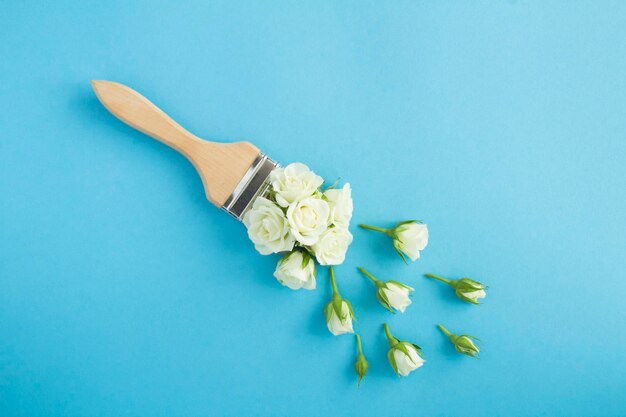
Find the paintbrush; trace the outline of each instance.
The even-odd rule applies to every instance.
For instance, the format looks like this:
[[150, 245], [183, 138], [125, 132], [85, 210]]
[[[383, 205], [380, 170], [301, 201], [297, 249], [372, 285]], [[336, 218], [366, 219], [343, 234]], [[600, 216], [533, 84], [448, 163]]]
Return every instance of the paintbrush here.
[[224, 210], [240, 221], [247, 208], [251, 206], [254, 200], [267, 190], [269, 173], [279, 165], [259, 151], [257, 147], [248, 142], [220, 143], [204, 140], [186, 130], [160, 109], [143, 96], [132, 89], [119, 83], [108, 81], [95, 80], [91, 82], [99, 100], [112, 114], [125, 123], [176, 150], [183, 155], [193, 164], [201, 178], [207, 198], [215, 206]]

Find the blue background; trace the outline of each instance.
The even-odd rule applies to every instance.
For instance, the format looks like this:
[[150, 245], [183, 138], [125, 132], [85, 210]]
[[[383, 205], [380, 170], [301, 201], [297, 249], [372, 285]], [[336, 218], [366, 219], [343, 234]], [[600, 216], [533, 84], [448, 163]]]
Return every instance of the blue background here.
[[[48, 2], [7, 1], [0, 17], [0, 416], [309, 416], [330, 415], [391, 416], [428, 415], [626, 415], [625, 249], [626, 245], [626, 2], [209, 2]], [[175, 152], [119, 122], [100, 105], [89, 86], [90, 79], [112, 79], [135, 87], [198, 136], [221, 141], [250, 140], [283, 164], [302, 160], [331, 182], [338, 177], [353, 184], [355, 208], [354, 221], [386, 225], [408, 218], [421, 218], [430, 225], [431, 241], [420, 260], [405, 267], [384, 236], [353, 228], [355, 239], [345, 264], [336, 270], [341, 291], [354, 304], [370, 370], [358, 391], [352, 367], [356, 356], [353, 336], [332, 337], [326, 330], [322, 310], [330, 295], [326, 268], [319, 271], [317, 292], [290, 292], [271, 277], [277, 257], [257, 255], [241, 225], [205, 201], [201, 181], [190, 164]], [[384, 279], [399, 279], [416, 288], [413, 304], [404, 315], [393, 316], [377, 305], [372, 285], [355, 271], [360, 264]], [[423, 345], [428, 363], [408, 378], [397, 379], [386, 362], [385, 320], [398, 337]], [[459, 302], [448, 288], [420, 277], [426, 271], [453, 277], [469, 276], [491, 285], [487, 301], [481, 308]], [[438, 323], [482, 338], [482, 360], [459, 356], [434, 326]]]

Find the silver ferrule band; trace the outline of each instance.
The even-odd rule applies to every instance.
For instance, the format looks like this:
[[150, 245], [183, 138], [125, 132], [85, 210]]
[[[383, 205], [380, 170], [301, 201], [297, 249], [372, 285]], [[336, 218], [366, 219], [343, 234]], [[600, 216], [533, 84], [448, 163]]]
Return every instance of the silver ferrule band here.
[[278, 165], [264, 154], [260, 153], [252, 164], [222, 208], [238, 220], [241, 221], [245, 212], [255, 199], [260, 195], [266, 191], [269, 185], [267, 180], [272, 170], [278, 166]]

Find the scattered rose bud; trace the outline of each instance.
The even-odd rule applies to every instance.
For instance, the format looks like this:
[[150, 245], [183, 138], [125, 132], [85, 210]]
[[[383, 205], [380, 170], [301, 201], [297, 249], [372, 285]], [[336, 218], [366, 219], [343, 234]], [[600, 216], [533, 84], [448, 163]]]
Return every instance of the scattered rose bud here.
[[463, 354], [474, 358], [478, 358], [479, 348], [475, 345], [474, 340], [479, 341], [476, 337], [469, 335], [455, 335], [449, 332], [443, 325], [439, 324], [438, 327], [445, 335], [449, 337], [450, 341], [454, 344], [455, 348], [458, 352]]
[[393, 244], [396, 251], [406, 264], [405, 254], [413, 261], [417, 260], [420, 256], [420, 252], [427, 246], [429, 237], [427, 225], [415, 220], [399, 222], [393, 229], [387, 229], [363, 224], [359, 224], [359, 227], [384, 233], [393, 239]]
[[346, 300], [342, 299], [337, 288], [333, 268], [329, 267], [330, 278], [333, 291], [333, 295], [331, 301], [326, 306], [324, 310], [328, 329], [335, 336], [347, 333], [354, 333], [352, 321], [354, 315], [351, 304]]
[[315, 277], [316, 273], [315, 263], [311, 256], [307, 252], [299, 250], [295, 250], [281, 257], [277, 265], [274, 275], [281, 284], [295, 290], [302, 288], [312, 290], [316, 288], [316, 281]]
[[469, 278], [463, 278], [456, 280], [451, 280], [432, 274], [426, 274], [423, 276], [430, 278], [446, 283], [455, 290], [456, 295], [461, 299], [472, 304], [481, 304], [477, 301], [486, 297], [486, 286]]
[[380, 303], [386, 308], [393, 313], [395, 313], [394, 309], [403, 313], [412, 302], [410, 296], [414, 289], [399, 282], [391, 280], [389, 281], [382, 281], [376, 278], [363, 268], [359, 266], [358, 270], [373, 282], [377, 288], [376, 296]]
[[357, 345], [358, 353], [357, 360], [355, 364], [355, 369], [358, 376], [358, 385], [360, 386], [361, 381], [368, 371], [369, 365], [362, 351], [361, 339], [359, 334], [356, 334]]
[[384, 330], [390, 346], [390, 350], [388, 352], [388, 359], [396, 374], [400, 376], [407, 376], [411, 372], [422, 366], [426, 362], [422, 357], [423, 354], [419, 346], [409, 342], [397, 340], [390, 332], [388, 326], [385, 322], [384, 326]]

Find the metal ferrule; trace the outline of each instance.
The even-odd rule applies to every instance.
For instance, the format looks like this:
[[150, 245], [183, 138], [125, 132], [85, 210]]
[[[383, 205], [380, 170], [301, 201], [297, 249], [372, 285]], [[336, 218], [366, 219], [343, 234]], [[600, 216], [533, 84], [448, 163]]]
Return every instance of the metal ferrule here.
[[269, 173], [279, 165], [264, 154], [260, 153], [252, 164], [222, 208], [223, 209], [238, 220], [242, 221], [245, 212], [252, 204], [255, 199], [266, 192], [269, 186]]

